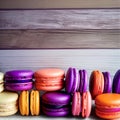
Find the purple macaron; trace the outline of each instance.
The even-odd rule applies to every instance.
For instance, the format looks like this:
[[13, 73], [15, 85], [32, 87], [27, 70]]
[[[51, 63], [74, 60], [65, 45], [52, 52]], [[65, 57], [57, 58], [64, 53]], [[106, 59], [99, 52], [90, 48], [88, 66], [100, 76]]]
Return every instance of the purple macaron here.
[[80, 76], [78, 70], [75, 68], [69, 68], [66, 75], [65, 88], [66, 92], [69, 93], [73, 93], [79, 90], [80, 78]]
[[88, 80], [87, 71], [83, 69], [84, 70], [79, 70], [80, 78], [80, 86], [79, 84], [80, 91], [81, 95], [82, 93], [87, 91], [87, 85], [88, 81], [87, 83]]
[[120, 93], [120, 70], [118, 70], [115, 74], [115, 75], [113, 79], [113, 83], [112, 90], [113, 88], [113, 93]]
[[70, 111], [71, 105], [70, 106], [71, 99], [71, 95], [66, 93], [62, 91], [57, 91], [59, 92], [47, 92], [45, 93], [41, 96], [42, 100], [42, 109], [44, 114], [48, 116], [57, 117], [61, 117], [69, 115], [71, 110]]
[[12, 70], [14, 71], [9, 71], [5, 73], [5, 88], [6, 90], [15, 91], [28, 90], [32, 89], [33, 85], [33, 73], [34, 75], [33, 71], [29, 70]]
[[103, 93], [110, 93], [112, 89], [111, 77], [109, 72], [102, 72], [104, 77], [104, 89]]

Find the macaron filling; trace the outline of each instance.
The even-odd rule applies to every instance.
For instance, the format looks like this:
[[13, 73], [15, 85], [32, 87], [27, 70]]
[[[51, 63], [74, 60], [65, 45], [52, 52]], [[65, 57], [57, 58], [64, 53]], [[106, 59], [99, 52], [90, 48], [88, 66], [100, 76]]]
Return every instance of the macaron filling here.
[[51, 109], [58, 109], [63, 108], [67, 108], [71, 105], [70, 104], [64, 105], [52, 105], [44, 103], [42, 103], [44, 107]]
[[96, 107], [97, 110], [103, 112], [120, 112], [120, 108], [111, 108], [109, 107], [108, 109], [104, 107], [105, 108]]
[[22, 83], [29, 82], [33, 82], [31, 78], [30, 80], [7, 80], [4, 82], [9, 83]]
[[80, 77], [80, 83], [79, 87], [80, 89], [80, 93], [86, 92], [87, 88], [87, 75], [86, 70], [81, 70], [79, 71]]

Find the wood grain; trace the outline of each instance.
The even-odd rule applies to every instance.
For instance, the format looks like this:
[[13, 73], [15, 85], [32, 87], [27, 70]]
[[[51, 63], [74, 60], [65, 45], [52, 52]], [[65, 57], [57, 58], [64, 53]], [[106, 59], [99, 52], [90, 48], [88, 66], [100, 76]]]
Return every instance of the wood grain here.
[[0, 71], [2, 71], [4, 72], [8, 70], [19, 69], [30, 69], [34, 71], [35, 71], [42, 68], [55, 67], [64, 69], [65, 71], [70, 67], [75, 67], [78, 69], [85, 69], [88, 71], [89, 75], [93, 70], [98, 69], [102, 71], [108, 71], [112, 74], [110, 75], [113, 76], [115, 72], [119, 69], [120, 69], [120, 49], [95, 49], [79, 49], [75, 50], [67, 49], [69, 50], [63, 49], [59, 50], [0, 50]]
[[83, 48], [81, 49], [90, 48], [114, 48], [112, 49], [120, 48], [120, 30], [97, 30], [91, 31], [87, 30], [83, 31], [75, 31], [57, 30], [0, 30], [0, 49], [34, 49], [32, 48], [36, 49], [55, 48], [60, 48], [58, 49], [67, 48], [78, 49]]
[[57, 29], [76, 30], [95, 29], [120, 29], [120, 9], [75, 9], [66, 9], [64, 10], [1, 10], [0, 13], [0, 29], [41, 29]]
[[31, 0], [0, 0], [0, 8], [3, 9], [30, 9], [43, 8], [41, 9], [50, 8], [119, 8], [120, 6], [120, 1], [118, 0], [33, 0], [35, 1]]

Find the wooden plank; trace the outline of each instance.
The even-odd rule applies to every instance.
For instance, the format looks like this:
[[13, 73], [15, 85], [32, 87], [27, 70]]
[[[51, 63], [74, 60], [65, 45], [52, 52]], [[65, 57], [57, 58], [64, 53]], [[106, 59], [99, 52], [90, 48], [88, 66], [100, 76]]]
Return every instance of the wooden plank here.
[[117, 8], [115, 7], [119, 8], [120, 6], [120, 1], [118, 0], [33, 0], [35, 1], [31, 0], [0, 0], [0, 8], [3, 9], [9, 8], [10, 9], [34, 9], [38, 8], [36, 9], [41, 8], [43, 9], [48, 8]]
[[102, 71], [108, 71], [112, 74], [110, 75], [113, 76], [115, 72], [119, 69], [120, 69], [120, 49], [80, 49], [74, 50], [70, 49], [66, 50], [67, 49], [63, 49], [59, 50], [0, 50], [0, 71], [2, 71], [4, 72], [8, 70], [19, 69], [32, 69], [33, 71], [37, 71], [35, 70], [48, 67], [55, 67], [64, 69], [65, 71], [69, 68], [67, 67], [75, 67], [78, 69], [83, 69], [83, 68], [87, 70], [89, 74], [87, 75], [91, 75], [90, 74], [93, 70], [98, 69]]
[[33, 48], [36, 49], [55, 48], [70, 48], [74, 49], [85, 48], [115, 48], [120, 48], [120, 30], [106, 30], [88, 31], [72, 31], [54, 30], [1, 30], [0, 33], [0, 49], [28, 49], [26, 48], [33, 49]]
[[77, 10], [70, 9], [67, 9], [63, 10], [1, 10], [0, 13], [0, 29], [59, 29], [76, 30], [95, 29], [120, 29], [120, 9], [75, 9]]

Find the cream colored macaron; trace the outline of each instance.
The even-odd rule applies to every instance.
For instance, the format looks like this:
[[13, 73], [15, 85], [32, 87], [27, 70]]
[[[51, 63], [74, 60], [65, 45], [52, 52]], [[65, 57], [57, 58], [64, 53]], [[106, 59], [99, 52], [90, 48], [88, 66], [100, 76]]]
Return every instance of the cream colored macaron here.
[[4, 75], [1, 71], [0, 74], [0, 91], [1, 93], [4, 89], [4, 83], [3, 78], [4, 80]]
[[0, 93], [0, 116], [7, 116], [15, 114], [18, 110], [18, 94], [15, 92], [4, 92], [6, 91]]

